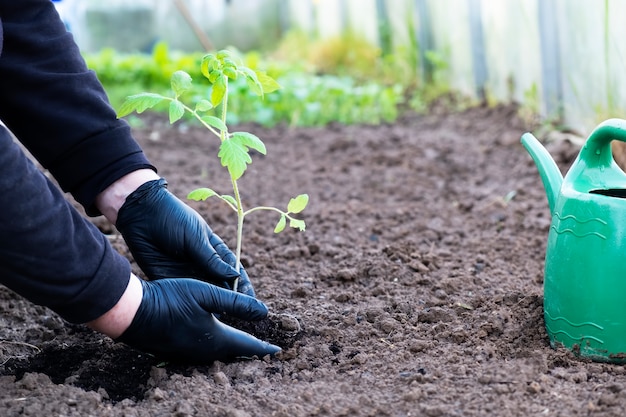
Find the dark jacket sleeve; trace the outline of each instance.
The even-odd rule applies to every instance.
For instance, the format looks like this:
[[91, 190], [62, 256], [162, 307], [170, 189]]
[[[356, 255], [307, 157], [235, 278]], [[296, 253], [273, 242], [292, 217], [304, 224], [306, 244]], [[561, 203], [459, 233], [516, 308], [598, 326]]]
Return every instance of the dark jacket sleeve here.
[[41, 164], [52, 174], [63, 190], [71, 193], [90, 215], [99, 214], [93, 204], [97, 194], [123, 175], [141, 168], [154, 169], [132, 136], [128, 124], [118, 118], [94, 72], [88, 69], [72, 36], [66, 29], [50, 0], [0, 0], [0, 96], [0, 118]]
[[[121, 176], [134, 170], [151, 166], [124, 122], [117, 119], [94, 73], [88, 70], [71, 36], [66, 30], [50, 0], [0, 0], [0, 119], [54, 177], [64, 190], [71, 192], [90, 214], [97, 214], [92, 202], [97, 194]], [[104, 235], [72, 206], [58, 188], [31, 162], [6, 129], [0, 126], [0, 282], [35, 303], [48, 306], [71, 322], [86, 322], [99, 317], [117, 303], [127, 286], [131, 270], [129, 261], [114, 250]]]
[[104, 235], [72, 206], [61, 192], [32, 162], [4, 128], [0, 127], [0, 283], [35, 303], [47, 306], [69, 321], [81, 323], [93, 320], [112, 308], [120, 298], [127, 286], [131, 270], [129, 262], [113, 249]]

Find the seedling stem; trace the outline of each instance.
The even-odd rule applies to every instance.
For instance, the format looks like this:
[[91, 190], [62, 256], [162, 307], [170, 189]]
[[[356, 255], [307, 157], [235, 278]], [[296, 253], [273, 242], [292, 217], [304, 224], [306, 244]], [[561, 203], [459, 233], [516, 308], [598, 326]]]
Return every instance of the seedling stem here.
[[[251, 148], [262, 154], [266, 153], [265, 145], [258, 137], [248, 132], [229, 132], [227, 125], [229, 81], [236, 81], [240, 76], [244, 78], [249, 89], [261, 97], [279, 88], [279, 84], [265, 73], [253, 70], [235, 62], [233, 54], [229, 51], [225, 50], [205, 55], [201, 64], [201, 73], [212, 85], [208, 99], [202, 99], [195, 104], [195, 109], [179, 101], [180, 96], [192, 88], [192, 78], [184, 71], [176, 71], [171, 78], [172, 97], [151, 93], [142, 93], [129, 96], [118, 112], [118, 117], [122, 117], [134, 111], [140, 113], [164, 101], [169, 101], [169, 119], [171, 124], [181, 119], [188, 112], [213, 134], [220, 138], [220, 147], [218, 155], [222, 166], [227, 168], [231, 180], [233, 195], [221, 195], [209, 188], [199, 188], [189, 193], [188, 198], [196, 201], [205, 200], [210, 197], [215, 196], [222, 200], [237, 213], [236, 267], [240, 272], [244, 221], [245, 216], [253, 212], [262, 210], [275, 211], [281, 215], [274, 229], [275, 234], [281, 232], [286, 227], [288, 219], [290, 227], [305, 231], [305, 222], [292, 216], [304, 210], [309, 199], [307, 194], [302, 194], [290, 200], [286, 211], [270, 206], [259, 206], [244, 210], [237, 180], [243, 175], [248, 165], [252, 162], [249, 152]], [[220, 117], [215, 117], [209, 113], [221, 106]], [[233, 289], [237, 290], [239, 280], [234, 280]]]

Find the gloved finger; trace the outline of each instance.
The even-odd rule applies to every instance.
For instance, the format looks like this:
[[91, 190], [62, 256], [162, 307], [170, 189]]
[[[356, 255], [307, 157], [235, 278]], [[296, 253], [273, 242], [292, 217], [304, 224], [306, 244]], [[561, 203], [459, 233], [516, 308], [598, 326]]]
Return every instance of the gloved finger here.
[[223, 260], [231, 265], [231, 266], [235, 267], [236, 257], [234, 253], [230, 249], [224, 242], [218, 234], [212, 233], [209, 238], [209, 242], [215, 251], [220, 257]]
[[180, 362], [207, 363], [216, 360], [228, 360], [237, 357], [244, 357], [272, 355], [280, 351], [279, 347], [261, 340], [254, 336], [219, 322], [214, 316], [214, 311], [224, 310], [244, 319], [257, 319], [265, 317], [268, 311], [265, 305], [254, 298], [220, 288], [198, 280], [186, 278], [173, 278], [156, 281], [142, 281], [143, 295], [141, 304], [130, 326], [116, 340], [166, 359]]
[[230, 291], [213, 285], [194, 289], [193, 294], [198, 304], [208, 312], [217, 313], [223, 313], [241, 319], [250, 321], [263, 319], [267, 316], [268, 310], [265, 304], [253, 297], [237, 292]]
[[[261, 340], [250, 334], [220, 322], [212, 313], [207, 317], [199, 318], [205, 320], [205, 325], [211, 329], [212, 339], [218, 345], [211, 348], [214, 352], [225, 352], [223, 357], [244, 357], [273, 355], [282, 350], [279, 347]], [[207, 313], [219, 311], [236, 318], [253, 321], [265, 318], [268, 314], [268, 310], [265, 304], [255, 298], [211, 285], [203, 287], [207, 291], [199, 291], [195, 289], [193, 293], [199, 305], [203, 308], [207, 309]]]
[[230, 289], [239, 272], [234, 267], [234, 262], [224, 261], [220, 255], [228, 250], [225, 244], [216, 244], [219, 254], [211, 243], [212, 231], [204, 219], [193, 209], [167, 190], [167, 182], [163, 179], [148, 182], [130, 194], [120, 209], [116, 223], [137, 263], [150, 279], [185, 276], [197, 278]]
[[[188, 250], [187, 254], [191, 259], [194, 264], [203, 269], [202, 272], [209, 276], [222, 278], [231, 281], [238, 277], [239, 273], [233, 265], [223, 259], [213, 245], [212, 240], [215, 235], [199, 214], [186, 205], [188, 217], [188, 225], [193, 224], [192, 233], [185, 233], [185, 246]], [[219, 251], [225, 250], [218, 245]], [[217, 237], [223, 246], [227, 246]]]
[[[228, 263], [236, 269], [237, 268], [235, 255], [217, 234], [213, 233], [210, 238], [210, 242], [217, 253], [224, 261]], [[237, 289], [237, 291], [255, 298], [255, 291], [247, 273], [241, 264], [238, 272], [240, 274]]]
[[207, 320], [211, 322], [210, 327], [215, 338], [222, 346], [217, 348], [213, 347], [211, 348], [218, 352], [225, 352], [221, 355], [216, 355], [219, 359], [226, 359], [230, 357], [250, 357], [255, 356], [262, 357], [266, 355], [274, 355], [282, 350], [280, 347], [261, 340], [254, 336], [220, 322], [211, 314]]

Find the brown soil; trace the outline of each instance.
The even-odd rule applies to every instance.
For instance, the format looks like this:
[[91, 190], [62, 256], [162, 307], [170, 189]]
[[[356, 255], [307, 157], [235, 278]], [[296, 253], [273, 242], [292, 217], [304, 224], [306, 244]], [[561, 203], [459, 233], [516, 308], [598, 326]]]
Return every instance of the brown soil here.
[[[295, 195], [307, 191], [312, 201], [303, 214], [308, 231], [289, 230], [274, 236], [275, 217], [267, 213], [254, 214], [247, 222], [244, 263], [260, 297], [272, 310], [271, 320], [252, 330], [285, 347], [279, 357], [222, 363], [199, 367], [164, 364], [79, 326], [68, 325], [47, 309], [33, 305], [5, 289], [0, 289], [0, 375], [0, 415], [5, 416], [386, 416], [620, 416], [626, 407], [626, 367], [578, 359], [570, 351], [550, 348], [543, 324], [542, 269], [550, 218], [546, 198], [536, 168], [518, 140], [527, 127], [516, 116], [515, 107], [476, 108], [459, 114], [434, 113], [428, 116], [406, 118], [392, 125], [313, 128], [279, 128], [240, 127], [258, 134], [267, 144], [268, 156], [257, 155], [240, 185], [247, 205], [282, 205]], [[135, 130], [138, 139], [169, 182], [171, 191], [183, 198], [194, 187], [207, 185], [227, 194], [228, 180], [215, 158], [216, 145], [198, 128], [182, 124], [172, 128], [158, 118]], [[190, 203], [207, 217], [208, 223], [232, 246], [234, 218], [228, 208], [212, 200], [203, 204]], [[579, 150], [564, 141], [550, 145], [550, 152], [565, 171]], [[101, 219], [94, 219], [122, 254], [129, 255], [118, 233]]]

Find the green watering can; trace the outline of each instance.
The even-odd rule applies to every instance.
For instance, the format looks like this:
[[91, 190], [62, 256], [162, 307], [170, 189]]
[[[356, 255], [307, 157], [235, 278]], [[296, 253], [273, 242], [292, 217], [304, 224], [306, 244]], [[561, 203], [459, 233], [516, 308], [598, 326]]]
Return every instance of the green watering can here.
[[548, 238], [545, 262], [544, 291], [544, 315], [546, 328], [552, 347], [562, 345], [582, 357], [604, 362], [626, 363], [626, 175], [614, 161], [611, 149], [611, 140], [626, 141], [626, 120], [610, 119], [595, 127], [564, 179], [556, 164], [547, 151], [531, 133], [522, 135], [521, 142], [537, 165], [545, 189], [552, 218]]

